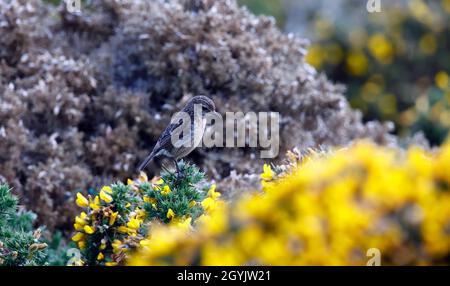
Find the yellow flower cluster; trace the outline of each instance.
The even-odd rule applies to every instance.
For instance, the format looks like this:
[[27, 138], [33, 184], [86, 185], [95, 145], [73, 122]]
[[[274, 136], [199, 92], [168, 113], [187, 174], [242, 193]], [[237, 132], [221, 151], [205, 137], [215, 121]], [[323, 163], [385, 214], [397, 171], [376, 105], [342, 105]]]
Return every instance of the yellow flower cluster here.
[[[139, 192], [138, 183], [129, 180], [127, 186], [123, 185], [105, 186], [100, 190], [99, 195], [86, 197], [80, 193], [77, 193], [76, 204], [85, 210], [80, 213], [75, 219], [74, 227], [76, 231], [72, 238], [84, 255], [83, 259], [74, 263], [77, 265], [102, 265], [113, 266], [119, 264], [125, 259], [129, 250], [135, 248], [144, 237], [139, 231], [144, 222], [145, 212], [139, 205], [141, 196]], [[138, 180], [139, 183], [147, 183], [147, 179], [146, 175], [142, 173]], [[117, 201], [113, 198], [117, 196]]]
[[[361, 110], [370, 118], [395, 121], [401, 133], [407, 133], [411, 130], [423, 130], [432, 143], [441, 144], [450, 128], [450, 82], [449, 78], [450, 66], [447, 59], [446, 40], [450, 35], [450, 17], [448, 0], [433, 1], [414, 0], [401, 3], [394, 1], [383, 3], [383, 13], [374, 13], [362, 19], [357, 17], [361, 7], [355, 6], [355, 11], [346, 9], [347, 17], [337, 17], [334, 23], [318, 12], [310, 26], [314, 38], [305, 60], [319, 70], [323, 70], [331, 78], [345, 83], [348, 87], [348, 96], [352, 106]], [[349, 19], [361, 19], [358, 25], [349, 26]], [[352, 1], [342, 1], [348, 4]], [[342, 34], [342, 30], [348, 31]]]
[[[380, 251], [382, 265], [427, 264], [447, 263], [450, 252], [450, 176], [450, 142], [434, 154], [415, 147], [408, 150], [391, 149], [377, 146], [369, 142], [363, 141], [352, 146], [303, 163], [288, 173], [265, 185], [263, 193], [255, 193], [245, 196], [234, 205], [218, 204], [200, 224], [196, 232], [171, 225], [158, 227], [152, 231], [152, 235], [138, 253], [129, 260], [130, 265], [164, 265], [171, 264], [186, 265], [190, 264], [215, 265], [367, 265], [367, 250], [375, 248]], [[268, 166], [264, 166], [263, 180], [270, 178], [273, 170]]]
[[[154, 226], [146, 239], [140, 241], [141, 251], [144, 251], [153, 255], [158, 254], [169, 253], [179, 251], [183, 251], [183, 247], [175, 245], [178, 240], [186, 236], [192, 229], [192, 217], [186, 217], [176, 218], [176, 216], [172, 209], [169, 209], [167, 216], [170, 220], [170, 222], [165, 228], [162, 224]], [[216, 233], [221, 231], [225, 225], [222, 220], [218, 219], [216, 214], [221, 212], [224, 206], [224, 202], [219, 199], [221, 194], [215, 190], [217, 185], [213, 184], [209, 190], [206, 197], [202, 200], [201, 204], [205, 212], [196, 219], [196, 224], [202, 226], [207, 233]], [[128, 264], [135, 265], [139, 265], [144, 258], [140, 257], [140, 254], [136, 254]], [[161, 261], [161, 264], [166, 264], [165, 262]], [[169, 233], [164, 231], [168, 229]], [[176, 246], [179, 248], [172, 248]], [[181, 262], [178, 264], [185, 264]]]
[[208, 214], [218, 208], [220, 193], [216, 191], [216, 185], [206, 183], [203, 174], [194, 166], [180, 163], [184, 178], [180, 181], [172, 174], [164, 172], [161, 178], [156, 177], [149, 181], [146, 173], [141, 173], [136, 180], [127, 179], [127, 185], [119, 183], [103, 187], [96, 196], [85, 196], [78, 192], [75, 203], [84, 210], [75, 219], [74, 227], [76, 232], [71, 239], [76, 243], [82, 254], [81, 260], [73, 262], [74, 265], [114, 265], [123, 264], [128, 257], [131, 251], [140, 246], [151, 246], [147, 237], [151, 228], [162, 223], [166, 223], [183, 230], [190, 230], [195, 223], [209, 220]]

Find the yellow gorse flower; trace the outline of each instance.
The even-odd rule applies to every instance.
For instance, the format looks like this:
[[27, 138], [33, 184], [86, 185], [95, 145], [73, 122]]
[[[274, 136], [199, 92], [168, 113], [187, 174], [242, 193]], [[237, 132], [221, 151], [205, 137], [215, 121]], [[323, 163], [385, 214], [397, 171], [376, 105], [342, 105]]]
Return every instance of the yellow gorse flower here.
[[270, 165], [266, 164], [264, 164], [263, 167], [263, 172], [260, 177], [264, 180], [269, 181], [273, 179], [274, 175]]
[[209, 212], [215, 209], [216, 203], [216, 202], [213, 198], [209, 197], [208, 197], [204, 199], [201, 204], [206, 212]]
[[89, 234], [93, 234], [95, 231], [95, 227], [86, 225], [83, 229], [84, 229], [85, 233]]
[[[145, 221], [151, 221], [155, 218], [158, 222], [170, 224], [180, 229], [188, 230], [192, 228], [193, 221], [192, 214], [197, 218], [203, 210], [191, 210], [182, 208], [178, 217], [174, 210], [178, 209], [177, 197], [171, 199], [170, 194], [174, 191], [161, 178], [155, 177], [149, 182], [145, 174], [141, 174], [139, 180], [127, 180], [127, 185], [117, 182], [117, 187], [105, 186], [100, 189], [98, 196], [93, 197], [89, 195], [86, 199], [80, 193], [78, 201], [87, 209], [75, 217], [74, 227], [76, 232], [73, 238], [81, 252], [81, 263], [99, 265], [115, 265], [122, 264], [139, 245], [145, 245], [148, 239], [142, 231], [148, 228], [141, 227]], [[190, 191], [180, 192], [180, 196], [185, 196], [192, 207], [197, 203], [192, 199], [197, 197], [194, 192], [198, 191], [198, 195], [205, 196], [204, 191], [190, 185]], [[169, 204], [167, 213], [162, 216], [158, 213], [147, 209], [149, 202], [154, 210], [158, 210], [157, 205], [160, 199], [162, 208]], [[208, 191], [207, 197], [216, 200], [221, 194], [215, 191], [215, 184]], [[153, 191], [160, 191], [159, 195]], [[93, 262], [91, 257], [96, 257]]]
[[111, 245], [113, 249], [113, 253], [117, 253], [120, 252], [122, 244], [122, 242], [120, 240], [116, 239], [116, 241], [115, 239]]
[[78, 240], [77, 245], [80, 250], [84, 250], [86, 247], [86, 242], [83, 240], [80, 241], [79, 242]]
[[100, 261], [104, 259], [104, 256], [102, 252], [100, 252], [97, 256], [97, 260]]
[[76, 196], [77, 196], [76, 203], [79, 207], [87, 207], [89, 204], [88, 198], [87, 200], [82, 194], [78, 192]]
[[209, 197], [201, 203], [207, 208], [215, 202], [215, 206], [206, 214], [199, 217], [196, 224], [198, 228], [196, 232], [188, 232], [175, 222], [167, 227], [162, 225], [152, 230], [151, 236], [140, 244], [145, 246], [129, 260], [131, 265], [159, 265], [171, 262], [186, 265], [197, 263], [204, 265], [214, 265], [218, 264], [241, 265], [252, 263], [267, 265], [365, 265], [367, 261], [366, 251], [371, 248], [378, 248], [383, 254], [383, 263], [406, 264], [435, 264], [450, 254], [450, 234], [448, 230], [450, 217], [450, 141], [438, 151], [431, 153], [416, 147], [406, 151], [378, 146], [365, 140], [347, 148], [333, 152], [312, 160], [307, 160], [272, 182], [264, 194], [256, 193], [244, 197], [230, 207]]
[[128, 228], [136, 230], [139, 229], [140, 225], [142, 221], [138, 219], [134, 218], [132, 218], [127, 224], [127, 226]]
[[113, 212], [110, 217], [109, 220], [109, 224], [110, 226], [114, 225], [115, 222], [118, 216], [118, 212]]
[[84, 226], [87, 224], [86, 217], [87, 219], [87, 214], [85, 212], [81, 212], [80, 216], [76, 216], [75, 221], [75, 222], [74, 226], [75, 230], [79, 231], [83, 230]]
[[101, 190], [102, 191], [103, 191], [109, 194], [112, 194], [113, 192], [112, 188], [109, 186], [103, 186]]
[[113, 200], [112, 196], [109, 193], [102, 189], [100, 193], [100, 198], [107, 203], [111, 203]]
[[72, 235], [72, 239], [74, 242], [78, 242], [84, 239], [85, 237], [85, 235], [83, 233], [79, 232], [77, 232], [73, 237]]
[[169, 220], [171, 220], [175, 217], [175, 213], [174, 212], [172, 209], [169, 209], [166, 216]]
[[128, 233], [129, 230], [127, 226], [121, 226], [117, 228], [118, 232], [123, 233]]
[[209, 190], [207, 195], [214, 200], [218, 199], [221, 195], [220, 193], [215, 191], [216, 187], [216, 184], [213, 184]]
[[191, 228], [192, 218], [190, 217], [187, 218], [183, 220], [179, 220], [181, 221], [176, 222], [177, 227], [187, 230]]
[[164, 185], [163, 190], [161, 192], [162, 195], [167, 195], [172, 192], [169, 186], [168, 185]]
[[100, 200], [98, 196], [95, 196], [94, 200], [90, 202], [90, 205], [89, 205], [91, 209], [96, 210], [100, 209]]

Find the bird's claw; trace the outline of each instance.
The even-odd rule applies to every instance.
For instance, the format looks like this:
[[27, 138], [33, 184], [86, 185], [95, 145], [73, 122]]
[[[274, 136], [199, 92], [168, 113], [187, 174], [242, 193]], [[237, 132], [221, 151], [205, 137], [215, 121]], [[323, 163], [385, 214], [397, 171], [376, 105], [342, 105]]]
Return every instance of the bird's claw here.
[[177, 172], [176, 178], [176, 182], [177, 184], [183, 180], [184, 178], [185, 180], [185, 175], [181, 172]]

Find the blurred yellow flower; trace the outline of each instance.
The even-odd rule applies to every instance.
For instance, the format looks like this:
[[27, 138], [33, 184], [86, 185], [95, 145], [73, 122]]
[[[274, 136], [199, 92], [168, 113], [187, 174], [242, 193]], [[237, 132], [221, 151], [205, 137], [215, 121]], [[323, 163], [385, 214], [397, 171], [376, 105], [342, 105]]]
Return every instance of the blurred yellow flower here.
[[382, 264], [409, 265], [445, 262], [450, 252], [450, 234], [448, 230], [450, 217], [450, 141], [439, 151], [431, 152], [415, 147], [406, 151], [394, 148], [380, 147], [366, 140], [322, 157], [307, 161], [272, 182], [267, 192], [245, 195], [234, 205], [218, 204], [214, 210], [198, 219], [197, 231], [191, 232], [177, 226], [158, 226], [141, 248], [130, 260], [130, 265], [163, 265], [167, 264], [186, 265], [194, 264], [215, 265], [365, 265], [367, 261], [366, 251], [371, 248], [378, 248], [383, 255]]
[[437, 86], [443, 90], [447, 90], [449, 86], [450, 81], [449, 79], [449, 75], [444, 71], [439, 71], [435, 76], [435, 82]]
[[324, 53], [321, 47], [317, 45], [311, 45], [308, 50], [308, 52], [306, 56], [305, 57], [305, 61], [309, 64], [318, 69], [322, 66], [324, 59]]
[[205, 211], [208, 212], [214, 210], [216, 203], [214, 199], [209, 197], [207, 197], [201, 203]]
[[192, 219], [193, 218], [189, 217], [183, 220], [181, 220], [176, 223], [177, 227], [187, 230], [191, 228]]
[[371, 53], [380, 63], [384, 64], [388, 64], [392, 62], [393, 57], [394, 49], [391, 43], [386, 37], [386, 36], [380, 33], [376, 33], [369, 38], [368, 44], [368, 48]]
[[368, 62], [367, 58], [363, 52], [356, 50], [352, 50], [347, 56], [346, 63], [346, 67], [349, 73], [355, 76], [361, 76], [367, 73], [368, 66]]

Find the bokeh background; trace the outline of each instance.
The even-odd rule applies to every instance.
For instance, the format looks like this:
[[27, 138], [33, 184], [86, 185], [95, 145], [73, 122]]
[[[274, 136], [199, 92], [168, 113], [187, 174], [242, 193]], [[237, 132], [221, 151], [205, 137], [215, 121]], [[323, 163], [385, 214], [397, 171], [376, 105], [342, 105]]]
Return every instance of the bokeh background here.
[[406, 136], [422, 130], [432, 145], [440, 144], [446, 138], [450, 125], [450, 100], [449, 77], [450, 59], [448, 55], [450, 34], [450, 0], [413, 0], [381, 1], [382, 13], [367, 13], [365, 0], [276, 0], [270, 1], [240, 0], [240, 4], [248, 6], [254, 13], [274, 16], [280, 28], [311, 40], [312, 45], [307, 56], [307, 61], [334, 81], [344, 83], [348, 90], [346, 94], [352, 106], [363, 111], [365, 120], [392, 120], [396, 125], [395, 132], [401, 136]]

